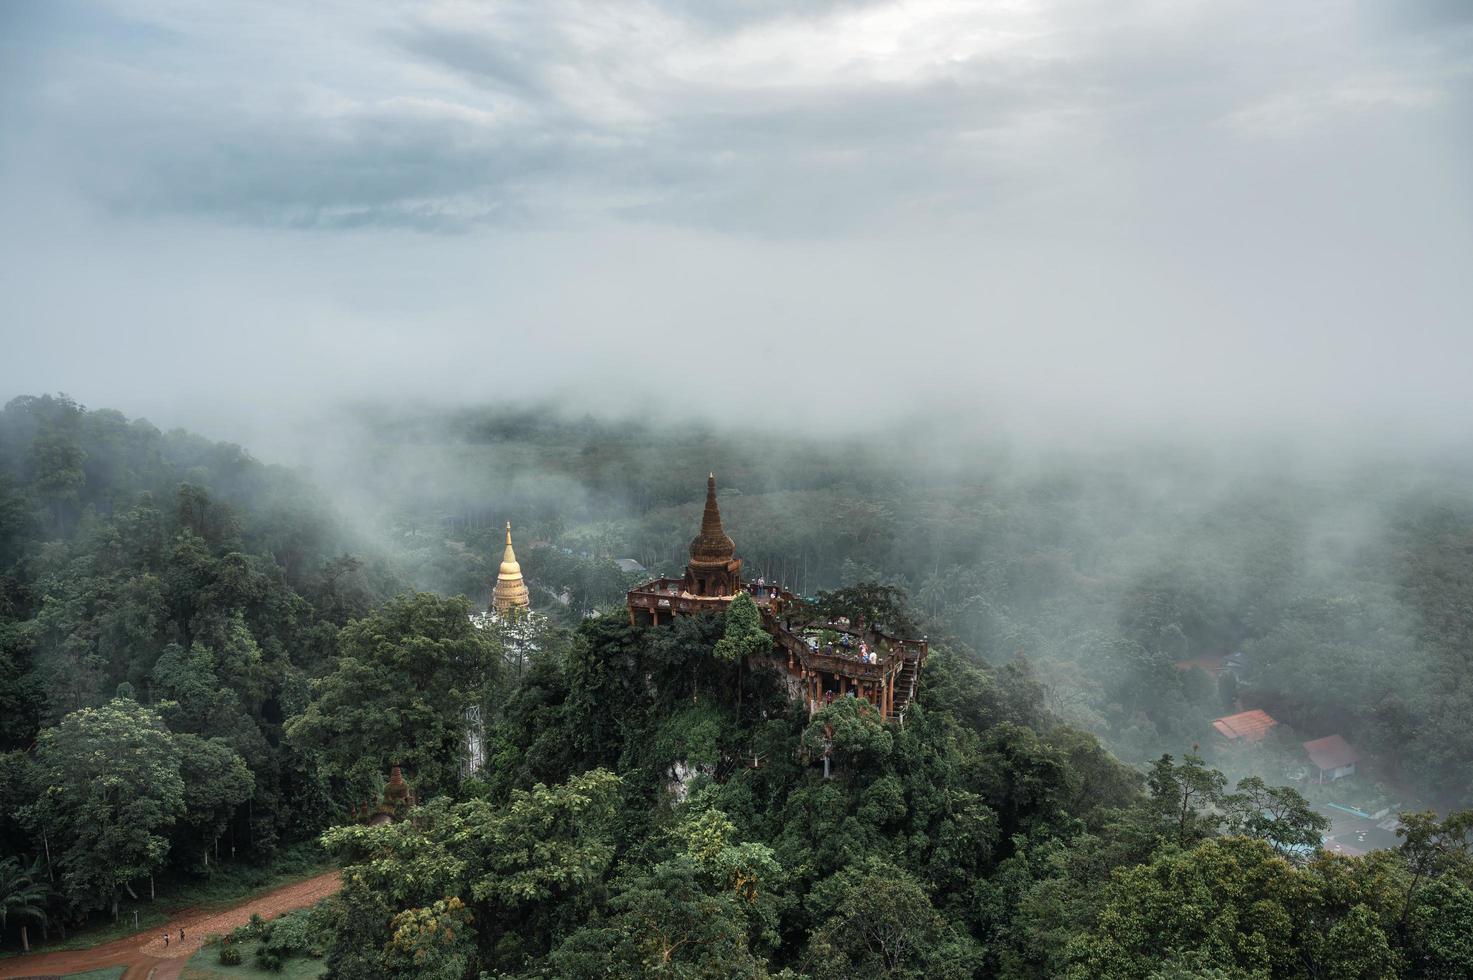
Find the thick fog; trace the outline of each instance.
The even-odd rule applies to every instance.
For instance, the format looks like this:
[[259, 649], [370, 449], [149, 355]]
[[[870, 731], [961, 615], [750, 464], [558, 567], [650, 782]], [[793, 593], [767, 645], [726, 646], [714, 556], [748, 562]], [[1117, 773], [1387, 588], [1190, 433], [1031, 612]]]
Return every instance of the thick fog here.
[[12, 1], [0, 8], [0, 390], [58, 392], [252, 445], [344, 404], [562, 399], [596, 411], [714, 419], [766, 426], [868, 426], [913, 418], [1058, 432], [1155, 429], [1348, 437], [1467, 434], [1473, 318], [1473, 10], [1458, 1], [1340, 3], [813, 3], [563, 2], [338, 4]]

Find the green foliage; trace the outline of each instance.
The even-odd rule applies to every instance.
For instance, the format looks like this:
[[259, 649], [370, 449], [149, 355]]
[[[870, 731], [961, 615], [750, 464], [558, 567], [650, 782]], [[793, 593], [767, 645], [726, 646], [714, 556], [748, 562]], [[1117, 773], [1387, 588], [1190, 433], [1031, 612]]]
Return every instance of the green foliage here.
[[878, 764], [890, 754], [894, 745], [894, 736], [883, 720], [878, 709], [867, 701], [859, 698], [843, 697], [826, 706], [815, 715], [802, 735], [802, 747], [814, 758], [832, 758], [841, 771], [852, 772], [868, 765]]
[[[52, 398], [16, 400], [0, 412], [0, 884], [11, 921], [74, 921], [156, 872], [171, 901], [218, 897], [270, 869], [229, 859], [229, 847], [254, 860], [320, 833], [344, 868], [344, 890], [315, 912], [252, 925], [228, 945], [291, 973], [321, 950], [332, 977], [799, 976], [1195, 977], [1466, 977], [1473, 969], [1468, 816], [1406, 814], [1403, 848], [1348, 860], [1314, 851], [1324, 822], [1295, 790], [1236, 771], [1229, 755], [1179, 751], [1210, 736], [1209, 720], [1242, 699], [1309, 735], [1338, 730], [1447, 804], [1463, 803], [1473, 785], [1467, 694], [1473, 518], [1464, 493], [1413, 495], [1407, 475], [1369, 477], [1354, 493], [1247, 474], [1237, 483], [1177, 458], [1096, 460], [1088, 479], [1050, 462], [1023, 470], [983, 456], [936, 472], [898, 446], [885, 462], [770, 436], [746, 444], [712, 433], [681, 440], [544, 416], [460, 418], [454, 456], [474, 459], [475, 487], [402, 491], [385, 466], [362, 489], [394, 511], [395, 564], [361, 546], [299, 480], [240, 451]], [[812, 717], [754, 657], [772, 649], [757, 607], [742, 595], [726, 611], [647, 630], [592, 611], [616, 604], [629, 581], [606, 558], [628, 553], [663, 574], [679, 568], [701, 502], [679, 470], [700, 472], [726, 453], [735, 487], [722, 507], [749, 571], [819, 597], [787, 610], [797, 622], [830, 615], [936, 640], [902, 728], [848, 697]], [[501, 520], [526, 511], [523, 559], [543, 621], [517, 649], [466, 622], [471, 604], [402, 590], [399, 568], [419, 586], [482, 595], [499, 550]], [[396, 761], [410, 770], [421, 804], [388, 827], [342, 825]], [[458, 771], [470, 706], [485, 718], [489, 763], [470, 781]], [[1239, 650], [1247, 663], [1218, 677], [1175, 662]]]
[[772, 639], [762, 627], [760, 612], [750, 596], [741, 592], [728, 606], [725, 616], [725, 630], [721, 639], [714, 645], [713, 652], [717, 657], [730, 662], [737, 662], [769, 652], [772, 648]]
[[499, 655], [484, 633], [470, 625], [468, 604], [462, 599], [443, 599], [428, 593], [414, 593], [392, 600], [368, 618], [351, 623], [339, 633], [339, 657], [333, 672], [313, 684], [313, 703], [286, 726], [291, 740], [318, 753], [332, 775], [365, 787], [395, 764], [405, 766], [424, 795], [453, 785], [458, 749], [467, 734], [466, 709], [484, 699], [495, 684]]
[[206, 853], [226, 829], [230, 818], [239, 806], [252, 797], [256, 782], [245, 762], [223, 738], [206, 739], [192, 734], [177, 734], [173, 739], [184, 787], [184, 810], [182, 821], [198, 831], [200, 848]]
[[239, 946], [227, 938], [220, 946], [217, 958], [220, 965], [225, 966], [240, 966], [243, 960]]
[[1432, 811], [1401, 814], [1397, 835], [1403, 839], [1400, 851], [1405, 860], [1410, 876], [1401, 910], [1401, 921], [1407, 920], [1421, 886], [1447, 875], [1458, 875], [1466, 880], [1473, 877], [1473, 810], [1457, 811], [1442, 820]]
[[1072, 944], [1070, 976], [1094, 978], [1148, 977], [1162, 960], [1180, 953], [1203, 951], [1209, 964], [1269, 976], [1293, 976], [1300, 952], [1295, 922], [1302, 921], [1312, 896], [1311, 886], [1263, 842], [1235, 839], [1205, 842], [1186, 852], [1165, 854], [1147, 865], [1116, 871], [1106, 891], [1105, 902], [1093, 931]]
[[943, 916], [936, 912], [921, 887], [901, 869], [876, 862], [841, 872], [819, 886], [809, 898], [809, 905], [819, 925], [811, 935], [804, 960], [805, 970], [817, 980], [838, 980], [857, 976], [895, 978], [963, 978], [973, 976], [980, 966], [981, 952], [967, 936], [953, 929]]
[[[167, 433], [109, 411], [88, 411], [67, 398], [18, 398], [0, 410], [0, 751], [36, 747], [36, 767], [61, 751], [78, 711], [108, 711], [113, 698], [138, 702], [158, 720], [157, 741], [174, 745], [159, 781], [119, 771], [98, 778], [99, 788], [86, 803], [66, 780], [43, 773], [11, 772], [0, 809], [0, 858], [51, 852], [57, 888], [45, 905], [57, 927], [76, 928], [95, 907], [111, 907], [151, 875], [160, 895], [195, 889], [203, 875], [236, 881], [237, 861], [267, 862], [276, 849], [313, 836], [344, 808], [311, 759], [281, 738], [284, 717], [305, 706], [306, 676], [324, 665], [348, 610], [366, 612], [393, 584], [381, 558], [348, 558], [343, 552], [356, 544], [313, 492], [296, 475], [255, 462], [238, 447], [213, 444], [181, 432]], [[182, 812], [172, 802], [176, 775], [184, 785]], [[124, 766], [125, 739], [106, 762]], [[157, 754], [151, 746], [136, 765], [147, 770]], [[113, 739], [117, 733], [91, 732], [89, 739]]]
[[1153, 763], [1147, 779], [1159, 833], [1183, 847], [1189, 847], [1215, 833], [1223, 818], [1216, 805], [1222, 800], [1227, 780], [1221, 772], [1208, 768], [1200, 756], [1188, 753], [1178, 765], [1168, 753]]
[[42, 870], [40, 860], [27, 868], [15, 857], [8, 857], [0, 861], [0, 932], [12, 918], [42, 922], [46, 921], [45, 902], [48, 896], [48, 888], [41, 880]]
[[1323, 832], [1330, 828], [1330, 821], [1313, 810], [1305, 799], [1295, 790], [1289, 786], [1269, 787], [1258, 777], [1248, 777], [1237, 783], [1236, 792], [1217, 801], [1217, 805], [1226, 811], [1229, 832], [1264, 840], [1281, 855], [1296, 859], [1319, 848]]
[[390, 923], [392, 934], [385, 951], [385, 966], [391, 975], [415, 976], [435, 980], [457, 980], [465, 976], [474, 956], [473, 915], [457, 896], [435, 901], [431, 906], [407, 910], [396, 915]]
[[133, 702], [119, 699], [99, 708], [86, 708], [66, 716], [58, 726], [42, 733], [37, 746], [38, 776], [44, 789], [40, 798], [22, 816], [37, 832], [46, 831], [58, 843], [54, 850], [65, 894], [74, 902], [92, 907], [111, 906], [115, 913], [120, 891], [161, 866], [170, 848], [165, 832], [186, 808], [176, 743], [157, 714]]
[[397, 910], [433, 908], [435, 902], [452, 897], [466, 902], [470, 921], [479, 922], [487, 945], [503, 944], [506, 958], [519, 959], [523, 949], [545, 953], [558, 907], [597, 886], [615, 856], [610, 837], [620, 783], [616, 776], [596, 769], [552, 788], [544, 785], [513, 792], [508, 802], [498, 809], [480, 800], [452, 805], [442, 797], [417, 809], [412, 821], [376, 827], [352, 826], [335, 828], [324, 835], [324, 844], [347, 865], [336, 941], [329, 958], [335, 972], [365, 976], [370, 966], [361, 960], [364, 942], [381, 949], [391, 941], [386, 919], [362, 911], [364, 906]]
[[694, 978], [767, 977], [766, 965], [749, 950], [744, 919], [732, 895], [711, 893], [701, 884], [698, 872], [689, 859], [673, 859], [625, 882], [609, 901], [607, 915], [574, 933], [547, 957], [548, 976], [572, 978], [670, 976]]
[[899, 587], [872, 582], [862, 582], [852, 585], [820, 593], [813, 610], [819, 617], [831, 621], [846, 617], [854, 626], [862, 628], [877, 627], [897, 636], [910, 637], [918, 635], [918, 627], [908, 610], [906, 592]]
[[1419, 965], [1418, 975], [1443, 980], [1473, 975], [1473, 891], [1465, 882], [1444, 877], [1435, 881], [1417, 895], [1408, 917], [1408, 926], [1412, 948], [1411, 961]]

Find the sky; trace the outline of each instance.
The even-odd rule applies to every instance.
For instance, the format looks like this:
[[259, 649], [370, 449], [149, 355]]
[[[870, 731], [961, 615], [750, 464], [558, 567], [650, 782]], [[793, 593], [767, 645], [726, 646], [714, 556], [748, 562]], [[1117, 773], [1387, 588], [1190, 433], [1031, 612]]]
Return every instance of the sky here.
[[1430, 433], [1473, 441], [1473, 5], [1462, 0], [1111, 0], [842, 2], [757, 0], [316, 2], [0, 0], [0, 397], [63, 390], [85, 403], [245, 441], [333, 405], [564, 401], [581, 409], [759, 425], [861, 429], [918, 417], [960, 426], [1027, 426], [1029, 431], [1131, 430]]

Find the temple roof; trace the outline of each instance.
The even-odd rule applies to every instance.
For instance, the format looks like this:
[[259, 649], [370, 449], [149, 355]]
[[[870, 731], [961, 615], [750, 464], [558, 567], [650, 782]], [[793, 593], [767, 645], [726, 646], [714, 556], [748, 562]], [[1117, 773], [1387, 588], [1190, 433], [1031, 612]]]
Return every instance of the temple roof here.
[[717, 501], [715, 476], [713, 472], [708, 478], [708, 488], [700, 533], [690, 543], [690, 554], [693, 561], [704, 563], [718, 563], [730, 560], [734, 553], [735, 546], [733, 541], [724, 531]]

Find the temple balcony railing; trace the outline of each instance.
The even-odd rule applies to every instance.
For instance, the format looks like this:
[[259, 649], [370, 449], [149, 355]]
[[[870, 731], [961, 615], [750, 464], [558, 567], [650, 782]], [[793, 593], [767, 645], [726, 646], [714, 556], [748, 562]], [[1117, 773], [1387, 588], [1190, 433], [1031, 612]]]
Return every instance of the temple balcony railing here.
[[876, 656], [873, 662], [863, 660], [856, 644], [848, 654], [835, 647], [814, 649], [804, 637], [766, 610], [762, 610], [764, 626], [788, 655], [811, 671], [835, 674], [858, 679], [881, 680], [909, 661], [923, 663], [928, 653], [927, 640], [907, 640], [890, 636], [875, 630], [864, 630], [832, 624], [804, 624], [801, 628], [826, 630], [874, 642]]
[[[875, 628], [863, 628], [839, 622], [787, 622], [782, 615], [794, 607], [800, 596], [778, 586], [747, 582], [742, 586], [759, 607], [763, 625], [781, 649], [794, 660], [810, 670], [866, 680], [881, 680], [908, 661], [923, 663], [928, 655], [928, 641], [895, 637]], [[643, 610], [663, 617], [670, 614], [694, 614], [716, 610], [732, 597], [702, 597], [684, 592], [684, 579], [663, 577], [638, 586], [627, 593], [629, 610]], [[827, 631], [851, 638], [853, 653], [844, 653], [838, 645], [814, 650], [802, 634], [803, 630]], [[858, 648], [862, 641], [877, 653], [875, 662], [868, 663], [861, 659]]]

